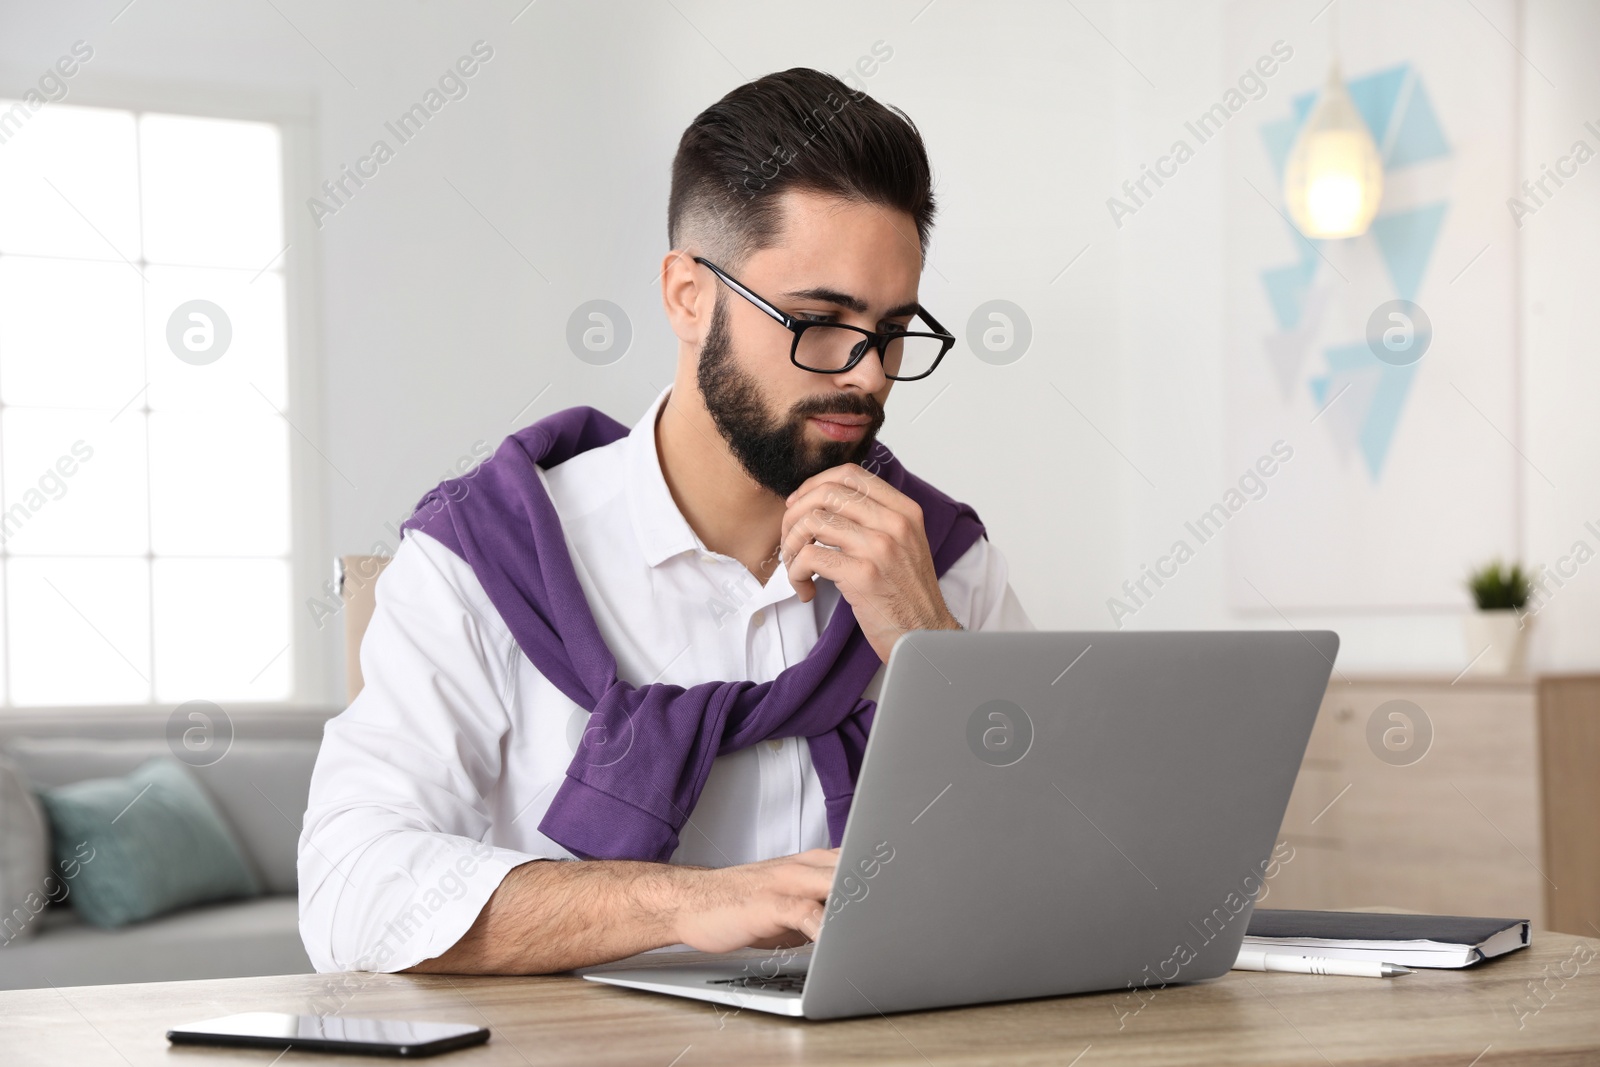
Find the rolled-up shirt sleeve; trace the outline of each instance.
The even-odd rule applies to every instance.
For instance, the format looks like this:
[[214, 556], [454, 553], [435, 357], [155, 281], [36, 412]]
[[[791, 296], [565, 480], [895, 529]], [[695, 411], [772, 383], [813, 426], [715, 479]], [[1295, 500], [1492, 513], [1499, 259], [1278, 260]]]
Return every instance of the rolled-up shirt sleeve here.
[[[528, 861], [549, 858], [492, 846], [489, 798], [501, 773], [502, 742], [509, 728], [508, 695], [517, 647], [507, 631], [484, 616], [492, 607], [469, 602], [418, 543], [422, 536], [409, 533], [377, 583], [375, 611], [359, 653], [366, 686], [347, 710], [328, 722], [314, 771], [298, 852], [300, 932], [317, 971], [398, 971], [442, 954], [468, 930], [507, 872]], [[430, 539], [428, 548], [448, 551]]]

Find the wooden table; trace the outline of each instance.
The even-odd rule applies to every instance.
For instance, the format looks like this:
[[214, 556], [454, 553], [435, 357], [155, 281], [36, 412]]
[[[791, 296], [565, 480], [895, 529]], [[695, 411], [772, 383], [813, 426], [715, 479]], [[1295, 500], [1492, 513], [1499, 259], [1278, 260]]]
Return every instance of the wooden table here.
[[[600, 985], [569, 976], [516, 979], [364, 974], [295, 976], [0, 992], [0, 1063], [65, 1067], [274, 1063], [277, 1052], [168, 1046], [163, 1032], [171, 1024], [251, 1010], [298, 1012], [339, 1009], [346, 1015], [457, 1021], [489, 1026], [494, 1035], [487, 1046], [448, 1054], [436, 1062], [464, 1067], [569, 1063], [690, 1067], [697, 1064], [907, 1064], [1008, 1063], [1048, 1065], [1233, 1065], [1424, 1064], [1442, 1067], [1600, 1063], [1600, 940], [1538, 931], [1532, 947], [1463, 971], [1425, 971], [1393, 980], [1234, 972], [1210, 982], [1155, 991], [1141, 1008], [1125, 995], [1097, 994], [814, 1024]], [[350, 1067], [365, 1060], [291, 1052], [279, 1061], [287, 1067], [314, 1062]], [[1547, 980], [1545, 993], [1537, 1000], [1530, 986]]]

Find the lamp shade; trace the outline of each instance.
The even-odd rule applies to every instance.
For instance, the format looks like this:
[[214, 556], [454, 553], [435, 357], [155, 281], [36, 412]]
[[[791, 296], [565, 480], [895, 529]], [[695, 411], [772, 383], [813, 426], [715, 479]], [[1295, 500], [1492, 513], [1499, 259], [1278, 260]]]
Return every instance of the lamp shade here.
[[1290, 150], [1286, 168], [1284, 195], [1292, 219], [1303, 234], [1311, 238], [1344, 238], [1364, 234], [1378, 210], [1383, 190], [1382, 161], [1370, 131], [1351, 100], [1336, 63], [1330, 69], [1325, 89]]

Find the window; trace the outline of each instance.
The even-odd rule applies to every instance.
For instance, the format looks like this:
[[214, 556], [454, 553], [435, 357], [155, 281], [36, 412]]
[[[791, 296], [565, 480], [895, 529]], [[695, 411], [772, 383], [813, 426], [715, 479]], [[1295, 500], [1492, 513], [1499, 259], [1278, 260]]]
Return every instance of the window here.
[[7, 705], [166, 704], [188, 700], [281, 701], [295, 690], [291, 622], [290, 412], [286, 331], [283, 135], [278, 124], [89, 107], [0, 101], [0, 553], [0, 676]]

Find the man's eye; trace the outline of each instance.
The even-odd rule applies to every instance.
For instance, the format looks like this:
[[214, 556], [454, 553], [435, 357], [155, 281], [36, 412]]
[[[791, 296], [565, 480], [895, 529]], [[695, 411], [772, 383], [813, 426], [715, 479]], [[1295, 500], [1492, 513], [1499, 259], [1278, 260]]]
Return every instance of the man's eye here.
[[835, 316], [830, 313], [820, 313], [798, 312], [793, 316], [798, 320], [803, 321], [823, 323], [834, 321]]

